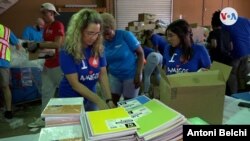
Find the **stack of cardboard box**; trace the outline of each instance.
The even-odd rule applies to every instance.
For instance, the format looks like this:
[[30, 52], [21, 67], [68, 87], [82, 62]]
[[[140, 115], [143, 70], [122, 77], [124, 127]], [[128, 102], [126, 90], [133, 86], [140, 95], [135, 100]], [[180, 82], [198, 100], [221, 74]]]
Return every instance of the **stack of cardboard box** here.
[[166, 29], [165, 28], [157, 27], [156, 24], [156, 16], [155, 14], [147, 13], [142, 13], [138, 14], [138, 21], [132, 21], [128, 23], [128, 27], [126, 27], [126, 30], [130, 31], [135, 34], [139, 41], [140, 40], [143, 44], [145, 40], [143, 36], [143, 31], [148, 30], [154, 30], [154, 33], [159, 33], [164, 34]]

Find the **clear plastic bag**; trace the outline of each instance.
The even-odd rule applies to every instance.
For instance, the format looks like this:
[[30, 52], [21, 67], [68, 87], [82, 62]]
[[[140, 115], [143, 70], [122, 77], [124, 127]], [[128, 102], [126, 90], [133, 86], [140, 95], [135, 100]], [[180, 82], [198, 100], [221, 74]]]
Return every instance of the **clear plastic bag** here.
[[15, 47], [11, 47], [11, 59], [10, 66], [13, 67], [17, 68], [26, 67], [35, 67], [41, 69], [39, 70], [43, 70], [43, 66], [45, 61], [44, 59], [39, 59], [30, 61], [28, 58], [28, 52], [25, 50], [16, 50]]

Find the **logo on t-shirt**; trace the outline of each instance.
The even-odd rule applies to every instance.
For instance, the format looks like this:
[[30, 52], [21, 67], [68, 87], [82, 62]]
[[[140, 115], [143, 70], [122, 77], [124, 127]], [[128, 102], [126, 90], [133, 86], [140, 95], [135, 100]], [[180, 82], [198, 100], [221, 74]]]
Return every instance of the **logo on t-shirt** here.
[[177, 56], [177, 53], [174, 53], [169, 61], [170, 62], [172, 63], [175, 62], [174, 57]]
[[87, 69], [87, 67], [83, 59], [82, 61], [82, 65], [81, 69], [84, 70], [82, 69]]
[[91, 57], [90, 59], [89, 57], [89, 62], [90, 66], [95, 67], [93, 68], [97, 68], [99, 65], [99, 59], [95, 58], [96, 57]]
[[220, 14], [220, 19], [223, 24], [227, 25], [231, 25], [235, 24], [238, 18], [238, 14], [237, 14], [236, 10], [230, 7], [227, 7], [223, 9]]
[[116, 45], [115, 48], [119, 48], [123, 45], [119, 44], [121, 45]]

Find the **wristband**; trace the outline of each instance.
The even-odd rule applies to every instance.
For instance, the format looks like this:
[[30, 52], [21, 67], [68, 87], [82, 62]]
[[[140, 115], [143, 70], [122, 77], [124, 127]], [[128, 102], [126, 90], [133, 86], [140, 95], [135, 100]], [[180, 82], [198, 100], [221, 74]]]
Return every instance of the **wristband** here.
[[107, 102], [112, 101], [112, 99], [106, 99], [106, 103], [109, 103]]

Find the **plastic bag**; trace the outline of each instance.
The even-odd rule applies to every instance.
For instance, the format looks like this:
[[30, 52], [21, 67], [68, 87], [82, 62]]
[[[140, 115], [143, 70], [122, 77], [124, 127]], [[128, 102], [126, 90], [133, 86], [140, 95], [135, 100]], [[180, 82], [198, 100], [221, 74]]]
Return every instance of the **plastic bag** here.
[[19, 51], [17, 50], [13, 47], [11, 47], [11, 58], [10, 67], [20, 68], [23, 67], [36, 67], [40, 69], [41, 70], [43, 70], [43, 66], [45, 61], [44, 59], [39, 59], [30, 61], [28, 58], [28, 52], [24, 50], [19, 50]]

